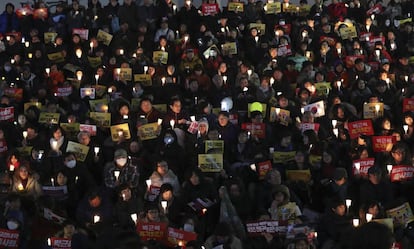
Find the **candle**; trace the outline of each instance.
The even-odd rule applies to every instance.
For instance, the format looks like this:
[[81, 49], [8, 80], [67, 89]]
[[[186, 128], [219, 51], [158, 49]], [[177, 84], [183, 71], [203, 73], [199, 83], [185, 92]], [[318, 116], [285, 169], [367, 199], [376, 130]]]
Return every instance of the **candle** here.
[[339, 91], [341, 88], [342, 82], [341, 81], [337, 81], [337, 87]]
[[354, 227], [358, 227], [359, 225], [359, 219], [358, 218], [354, 218], [353, 221], [353, 225]]
[[162, 85], [164, 85], [166, 82], [166, 78], [164, 77], [161, 78]]
[[390, 174], [392, 172], [393, 166], [394, 165], [388, 164], [387, 167], [388, 174]]
[[189, 37], [190, 36], [186, 35], [184, 37], [184, 43], [186, 43], [188, 41]]
[[331, 123], [332, 123], [332, 127], [335, 128], [336, 128], [337, 122], [337, 120], [332, 120]]
[[167, 201], [163, 200], [165, 201], [161, 201], [161, 205], [164, 210], [164, 212], [165, 212], [167, 208], [167, 203], [168, 205]]
[[251, 132], [249, 131], [247, 132], [248, 140], [250, 138], [251, 134]]
[[256, 36], [254, 37], [256, 44], [258, 42], [259, 38], [260, 37]]
[[352, 200], [350, 199], [346, 199], [345, 201], [347, 209], [349, 209], [352, 203]]
[[179, 242], [178, 240], [178, 245], [179, 247], [183, 247], [184, 246], [184, 242], [180, 240]]
[[269, 154], [272, 154], [273, 156], [274, 151], [274, 147], [269, 147]]
[[144, 74], [146, 74], [148, 70], [148, 66], [144, 66], [143, 68], [144, 70]]
[[354, 165], [357, 171], [359, 172], [360, 168], [360, 162], [356, 162]]
[[28, 132], [27, 131], [23, 131], [23, 134], [22, 134], [25, 140], [27, 138], [28, 134]]
[[52, 141], [52, 148], [53, 150], [57, 150], [57, 141], [53, 140], [55, 141]]
[[378, 114], [380, 109], [380, 105], [378, 104], [376, 104], [375, 107], [376, 114]]
[[366, 215], [366, 221], [369, 222], [372, 220], [373, 216], [372, 214], [368, 213]]
[[120, 55], [124, 55], [124, 50], [122, 49], [119, 50]]
[[309, 60], [311, 56], [311, 52], [310, 51], [306, 51], [305, 55], [306, 53], [305, 57], [306, 56]]
[[205, 215], [207, 211], [207, 209], [205, 208], [202, 209], [202, 214]]
[[177, 6], [175, 4], [171, 7], [173, 8], [173, 12], [175, 13], [177, 9]]
[[194, 116], [190, 116], [190, 120], [193, 122], [195, 122], [195, 116], [193, 115]]
[[49, 238], [48, 237], [47, 242], [48, 246], [52, 246], [51, 239]]
[[248, 91], [248, 87], [244, 87], [243, 90], [243, 92], [247, 92]]
[[47, 74], [48, 77], [50, 73], [50, 68], [45, 68], [45, 71]]
[[375, 50], [375, 53], [376, 57], [380, 57], [380, 50]]
[[249, 79], [252, 74], [252, 70], [250, 69], [247, 70], [248, 75]]
[[251, 164], [250, 167], [251, 170], [256, 171], [256, 165], [255, 164]]
[[133, 220], [136, 225], [137, 221], [137, 215], [138, 214], [134, 213], [130, 215], [131, 219]]
[[409, 78], [407, 74], [406, 76], [404, 76], [405, 83], [406, 82], [408, 82], [408, 78]]
[[15, 168], [13, 164], [10, 164], [9, 168], [10, 172], [13, 172]]
[[308, 32], [306, 31], [302, 31], [302, 36], [303, 38], [307, 37]]
[[126, 199], [126, 197], [125, 193], [122, 193], [122, 198], [125, 202]]
[[128, 119], [128, 115], [123, 115], [123, 119]]
[[175, 125], [175, 120], [170, 120], [170, 125], [173, 130]]
[[225, 75], [223, 76], [222, 77], [222, 78], [224, 82], [225, 85], [227, 81], [227, 76]]
[[108, 87], [108, 93], [112, 93], [113, 91], [114, 90], [110, 87], [109, 89]]
[[51, 181], [52, 186], [55, 186], [54, 182], [54, 178], [52, 176]]
[[146, 183], [148, 190], [150, 189], [152, 181], [150, 180], [152, 179], [148, 179], [147, 178]]
[[123, 135], [123, 131], [121, 130], [119, 131], [118, 132], [118, 137], [122, 137]]
[[93, 42], [91, 41], [89, 45], [90, 45], [91, 52], [93, 49]]
[[23, 185], [21, 184], [23, 183], [19, 183], [18, 185], [18, 189], [19, 191], [23, 191], [24, 189]]
[[194, 102], [197, 106], [198, 102], [198, 97], [196, 95], [194, 98]]
[[93, 217], [93, 221], [94, 223], [98, 223], [100, 220], [100, 216], [98, 215], [94, 215]]
[[77, 175], [75, 178], [75, 185], [78, 181], [79, 177]]
[[301, 113], [303, 114], [305, 111], [304, 107], [301, 107]]
[[114, 175], [116, 179], [117, 181], [120, 175], [120, 171], [119, 170], [115, 170], [114, 173]]
[[163, 120], [160, 118], [159, 117], [157, 121], [158, 125], [161, 125]]
[[28, 48], [30, 45], [29, 41], [27, 41], [24, 43], [26, 48]]
[[408, 127], [409, 129], [408, 125], [403, 125], [403, 128], [406, 134], [408, 133]]
[[9, 41], [10, 41], [11, 37], [10, 36], [6, 36], [6, 40]]
[[95, 75], [96, 84], [98, 84], [99, 76], [100, 75], [96, 74]]
[[334, 128], [333, 131], [334, 134], [337, 138], [339, 134], [338, 128]]
[[96, 157], [97, 156], [100, 150], [100, 148], [98, 147], [94, 147], [94, 152]]
[[28, 58], [31, 59], [32, 59], [33, 55], [32, 53], [28, 53]]
[[39, 160], [43, 158], [42, 157], [44, 152], [43, 150], [39, 150], [38, 158]]

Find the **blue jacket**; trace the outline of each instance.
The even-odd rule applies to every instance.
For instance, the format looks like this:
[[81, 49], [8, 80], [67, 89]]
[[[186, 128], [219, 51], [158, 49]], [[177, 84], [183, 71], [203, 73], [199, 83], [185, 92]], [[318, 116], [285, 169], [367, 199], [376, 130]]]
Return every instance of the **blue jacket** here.
[[0, 33], [5, 34], [5, 33], [10, 32], [14, 30], [16, 31], [19, 30], [19, 21], [17, 15], [14, 13], [11, 14], [11, 29], [7, 29], [9, 25], [8, 24], [8, 14], [5, 10], [0, 16]]

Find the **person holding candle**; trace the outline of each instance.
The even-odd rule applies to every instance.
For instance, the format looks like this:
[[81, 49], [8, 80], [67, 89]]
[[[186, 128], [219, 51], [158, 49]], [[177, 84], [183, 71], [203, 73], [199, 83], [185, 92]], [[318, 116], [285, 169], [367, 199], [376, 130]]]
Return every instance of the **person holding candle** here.
[[42, 189], [40, 184], [39, 183], [29, 172], [30, 169], [28, 164], [21, 164], [18, 170], [16, 170], [13, 178], [13, 182], [11, 191], [32, 199], [36, 199], [42, 195]]
[[177, 197], [180, 193], [181, 185], [175, 173], [170, 169], [169, 170], [169, 165], [166, 161], [160, 160], [162, 161], [157, 162], [156, 168], [150, 177], [151, 182], [151, 186], [152, 186], [160, 188], [163, 184], [168, 183], [173, 187], [173, 192]]
[[124, 149], [117, 149], [114, 153], [114, 160], [106, 164], [104, 170], [104, 182], [105, 186], [114, 191], [116, 187], [117, 187], [123, 184], [127, 184], [134, 192], [138, 186], [139, 180], [139, 175], [137, 165], [133, 165], [132, 161], [128, 157], [128, 152]]
[[131, 218], [131, 214], [138, 214], [142, 212], [144, 204], [141, 199], [136, 196], [128, 185], [129, 184], [122, 184], [117, 188], [118, 196], [114, 208], [114, 222], [118, 224], [122, 229], [131, 230], [135, 230], [135, 223]]
[[378, 166], [373, 166], [368, 169], [368, 180], [360, 184], [360, 203], [364, 204], [373, 201], [381, 202], [380, 203], [385, 206], [389, 204], [394, 198], [392, 191], [392, 187], [389, 181], [385, 176], [385, 172]]
[[49, 141], [50, 149], [51, 152], [52, 150], [55, 154], [60, 155], [62, 154], [62, 152], [66, 151], [67, 144], [68, 142], [64, 135], [63, 131], [59, 126], [55, 126], [52, 130], [52, 136]]
[[[163, 127], [164, 129], [171, 128], [179, 128], [184, 130], [188, 130], [187, 129], [188, 124], [187, 123], [189, 120], [188, 114], [185, 112], [183, 108], [181, 99], [177, 96], [173, 97], [170, 101], [169, 109], [163, 120]], [[171, 120], [175, 120], [174, 127], [171, 127], [171, 123], [170, 122]]]
[[181, 216], [184, 210], [186, 203], [183, 202], [182, 199], [174, 195], [174, 191], [173, 186], [169, 183], [164, 183], [160, 188], [160, 193], [158, 197], [158, 201], [159, 209], [168, 219], [170, 222], [170, 224], [179, 225]]
[[76, 210], [76, 221], [82, 226], [89, 228], [94, 228], [98, 222], [104, 226], [112, 223], [113, 214], [112, 205], [108, 197], [102, 191], [98, 189], [94, 189], [89, 192], [79, 203]]

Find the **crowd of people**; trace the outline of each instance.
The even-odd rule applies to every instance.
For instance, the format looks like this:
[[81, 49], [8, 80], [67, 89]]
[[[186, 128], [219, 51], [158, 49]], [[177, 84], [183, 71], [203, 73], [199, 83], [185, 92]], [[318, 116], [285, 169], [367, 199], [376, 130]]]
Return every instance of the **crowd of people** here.
[[171, 0], [110, 0], [105, 7], [99, 0], [88, 0], [88, 6], [83, 6], [76, 0], [61, 2], [52, 7], [39, 0], [19, 8], [8, 2], [0, 18], [0, 144], [1, 248], [218, 248], [367, 249], [413, 248], [413, 207], [414, 97], [414, 2], [409, 0], [372, 1], [348, 0], [316, 1], [310, 5], [304, 0], [298, 3], [251, 0], [244, 2], [232, 0], [225, 6], [215, 0], [207, 0], [197, 7], [189, 0], [178, 6]]

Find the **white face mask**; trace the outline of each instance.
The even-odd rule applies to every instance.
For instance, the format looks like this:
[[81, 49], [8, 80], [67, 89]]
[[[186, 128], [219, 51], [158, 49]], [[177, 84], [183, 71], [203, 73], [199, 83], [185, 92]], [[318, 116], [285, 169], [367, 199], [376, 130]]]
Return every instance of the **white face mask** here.
[[19, 224], [17, 222], [13, 221], [7, 221], [7, 226], [9, 230], [16, 230], [19, 226]]
[[190, 232], [194, 232], [194, 225], [190, 224], [184, 224], [183, 229], [185, 231]]
[[69, 168], [74, 168], [76, 165], [76, 160], [71, 160], [67, 162], [66, 161], [66, 166]]
[[125, 158], [118, 158], [117, 160], [116, 158], [116, 163], [117, 165], [122, 167], [127, 163], [127, 159]]

